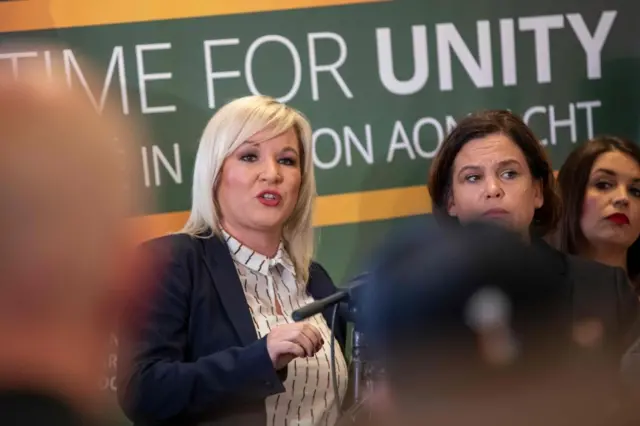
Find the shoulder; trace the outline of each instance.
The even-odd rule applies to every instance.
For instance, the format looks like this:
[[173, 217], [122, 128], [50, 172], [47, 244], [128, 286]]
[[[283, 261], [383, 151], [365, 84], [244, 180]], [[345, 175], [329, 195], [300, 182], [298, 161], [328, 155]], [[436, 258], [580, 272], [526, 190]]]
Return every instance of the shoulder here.
[[620, 304], [632, 306], [637, 304], [637, 298], [634, 293], [630, 282], [627, 277], [626, 273], [623, 269], [602, 264], [598, 262], [571, 255], [567, 255], [567, 260], [570, 276], [574, 284], [586, 289], [591, 294], [602, 300], [608, 299], [615, 300]]
[[[198, 262], [202, 259], [205, 253], [206, 246], [211, 244], [210, 240], [217, 240], [216, 236], [194, 236], [184, 233], [177, 233], [159, 237], [143, 242], [139, 247], [139, 254], [147, 261], [162, 264], [164, 267], [193, 269]], [[220, 245], [213, 242], [214, 245]]]
[[173, 258], [183, 258], [193, 256], [203, 252], [205, 242], [209, 239], [216, 239], [216, 236], [194, 236], [184, 233], [174, 233], [148, 240], [140, 244], [140, 250], [147, 252], [153, 252], [157, 254], [162, 254], [167, 255]]
[[184, 296], [195, 285], [203, 284], [203, 277], [208, 276], [204, 274], [204, 260], [207, 254], [214, 254], [206, 248], [212, 245], [227, 247], [214, 236], [194, 236], [184, 233], [175, 233], [148, 240], [139, 245], [138, 260], [148, 282], [152, 285], [156, 286], [155, 290], [158, 297], [162, 297], [168, 294]]
[[598, 262], [573, 255], [565, 254], [566, 261], [569, 269], [572, 274], [588, 282], [607, 283], [611, 283], [617, 281], [622, 276], [624, 276], [624, 272], [622, 269], [609, 266]]

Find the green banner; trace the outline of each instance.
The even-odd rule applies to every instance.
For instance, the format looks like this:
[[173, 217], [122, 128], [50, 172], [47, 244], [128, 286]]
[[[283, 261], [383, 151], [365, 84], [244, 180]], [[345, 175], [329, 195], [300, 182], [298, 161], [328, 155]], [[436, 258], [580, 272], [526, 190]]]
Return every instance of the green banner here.
[[99, 111], [105, 99], [115, 100], [124, 114], [138, 117], [149, 127], [151, 142], [140, 150], [138, 181], [133, 183], [156, 197], [157, 204], [139, 216], [158, 221], [157, 233], [180, 222], [190, 206], [190, 185], [195, 153], [202, 130], [217, 108], [232, 99], [252, 93], [270, 94], [306, 113], [314, 127], [314, 157], [320, 198], [317, 211], [319, 242], [318, 257], [339, 285], [357, 271], [367, 250], [409, 215], [429, 212], [430, 204], [424, 187], [430, 162], [447, 130], [468, 112], [488, 108], [507, 108], [523, 115], [550, 153], [556, 170], [575, 145], [596, 134], [611, 133], [635, 139], [638, 135], [640, 100], [640, 27], [637, 22], [640, 5], [636, 0], [583, 1], [573, 0], [506, 1], [502, 0], [393, 0], [368, 3], [248, 13], [155, 20], [120, 13], [117, 23], [100, 25], [58, 12], [67, 28], [55, 28], [27, 31], [31, 26], [12, 25], [2, 38], [54, 39], [69, 46], [60, 57], [45, 51], [17, 51], [0, 57], [0, 67], [12, 67], [19, 76], [21, 61], [39, 61], [46, 70], [51, 61], [63, 61], [71, 85], [86, 84], [75, 56], [85, 55], [96, 61], [103, 78], [100, 87], [87, 87], [87, 95]]

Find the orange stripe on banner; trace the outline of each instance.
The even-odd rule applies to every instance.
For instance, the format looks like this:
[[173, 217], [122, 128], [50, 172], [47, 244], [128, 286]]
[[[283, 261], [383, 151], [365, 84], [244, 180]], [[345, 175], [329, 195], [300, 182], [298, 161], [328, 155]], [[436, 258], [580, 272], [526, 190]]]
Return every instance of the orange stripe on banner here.
[[[427, 213], [431, 211], [431, 201], [426, 187], [422, 186], [409, 187], [341, 194], [317, 197], [314, 215], [314, 227], [340, 225], [397, 218]], [[142, 241], [180, 230], [188, 218], [189, 212], [175, 212], [139, 217], [132, 220], [133, 229], [137, 236], [138, 240]]]
[[13, 2], [0, 2], [0, 32], [27, 31], [32, 30], [126, 23], [220, 15], [249, 13], [282, 10], [377, 2], [390, 0], [232, 0], [228, 1], [216, 0], [110, 0], [106, 1], [88, 0], [20, 0]]

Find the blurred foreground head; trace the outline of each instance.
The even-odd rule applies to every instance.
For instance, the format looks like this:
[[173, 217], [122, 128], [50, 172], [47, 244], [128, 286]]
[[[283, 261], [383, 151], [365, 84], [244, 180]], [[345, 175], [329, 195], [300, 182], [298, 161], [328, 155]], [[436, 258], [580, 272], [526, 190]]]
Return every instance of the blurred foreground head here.
[[[85, 91], [76, 80], [72, 89], [66, 84], [64, 69], [54, 64], [51, 76], [46, 75], [42, 63], [23, 61], [17, 80], [9, 66], [0, 70], [0, 265], [0, 389], [19, 388], [53, 391], [88, 406], [94, 402], [101, 372], [102, 357], [120, 303], [131, 296], [131, 255], [135, 242], [128, 228], [127, 217], [140, 199], [129, 187], [132, 156], [140, 142], [138, 133], [108, 103], [100, 114], [93, 108]], [[91, 88], [100, 91], [101, 85], [93, 83], [90, 67], [82, 63], [83, 72]], [[10, 50], [25, 48], [13, 45]]]
[[475, 224], [447, 229], [425, 224], [388, 244], [376, 260], [364, 309], [367, 339], [385, 367], [392, 404], [397, 410], [392, 413], [393, 421], [408, 425], [428, 424], [467, 425], [588, 425], [611, 424], [611, 401], [614, 375], [599, 344], [601, 338], [597, 324], [572, 324], [570, 306], [561, 279], [546, 269], [545, 258], [537, 247], [525, 245], [520, 237], [487, 224]]

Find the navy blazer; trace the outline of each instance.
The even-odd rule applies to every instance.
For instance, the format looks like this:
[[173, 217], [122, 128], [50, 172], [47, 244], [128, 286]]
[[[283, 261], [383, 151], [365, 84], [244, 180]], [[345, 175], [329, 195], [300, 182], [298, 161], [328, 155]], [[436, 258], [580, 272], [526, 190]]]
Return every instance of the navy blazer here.
[[[197, 238], [184, 234], [174, 234], [146, 242], [142, 246], [142, 252], [156, 259], [166, 259], [165, 265], [156, 272], [151, 296], [145, 300], [136, 302], [127, 312], [124, 324], [137, 324], [132, 330], [122, 330], [119, 354], [118, 387], [118, 400], [127, 417], [137, 425], [266, 425], [265, 397], [285, 391], [286, 368], [278, 372], [274, 369], [266, 348], [266, 337], [258, 339], [239, 277], [225, 242], [216, 237]], [[329, 274], [317, 263], [312, 263], [307, 290], [314, 299], [327, 297], [336, 291]], [[346, 322], [340, 316], [335, 331], [337, 343], [344, 349]], [[332, 307], [322, 314], [330, 326]]]

